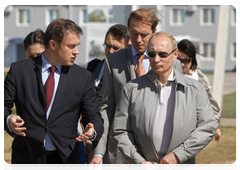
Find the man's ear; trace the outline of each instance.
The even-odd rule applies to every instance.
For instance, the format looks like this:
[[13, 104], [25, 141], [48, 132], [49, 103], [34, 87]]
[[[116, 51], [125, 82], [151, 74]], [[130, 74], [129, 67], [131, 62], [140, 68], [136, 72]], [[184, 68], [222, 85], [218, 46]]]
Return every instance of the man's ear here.
[[49, 47], [54, 50], [55, 50], [55, 49], [57, 45], [56, 40], [55, 42], [52, 38], [49, 42]]
[[174, 54], [173, 61], [176, 60], [179, 54], [179, 50], [178, 49], [172, 54]]
[[157, 28], [155, 28], [153, 32], [153, 35], [157, 30]]

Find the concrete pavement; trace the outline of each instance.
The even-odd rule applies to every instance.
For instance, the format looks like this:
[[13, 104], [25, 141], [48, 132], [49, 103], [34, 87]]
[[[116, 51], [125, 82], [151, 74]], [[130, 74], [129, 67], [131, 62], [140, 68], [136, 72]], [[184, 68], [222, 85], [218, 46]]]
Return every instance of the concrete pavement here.
[[[224, 85], [223, 94], [229, 94], [235, 92], [236, 92], [236, 72], [227, 72], [226, 74], [225, 72]], [[213, 86], [213, 74], [206, 74], [206, 75], [209, 79], [211, 86]]]

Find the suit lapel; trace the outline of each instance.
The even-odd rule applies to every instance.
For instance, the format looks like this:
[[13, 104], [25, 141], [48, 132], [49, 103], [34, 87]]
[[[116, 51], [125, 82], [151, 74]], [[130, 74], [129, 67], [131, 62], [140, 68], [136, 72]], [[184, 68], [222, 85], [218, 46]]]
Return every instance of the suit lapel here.
[[125, 61], [127, 66], [129, 77], [130, 75], [131, 80], [135, 79], [136, 77], [136, 75], [134, 69], [133, 59], [131, 49], [131, 47], [129, 47], [125, 52]]
[[46, 108], [45, 93], [42, 81], [42, 61], [41, 56], [41, 55], [34, 58], [33, 59], [33, 65], [35, 66], [34, 70], [36, 74], [37, 79], [37, 83], [39, 94], [38, 93], [39, 100], [41, 103], [42, 107], [44, 111], [44, 113], [46, 112]]
[[70, 76], [69, 75], [70, 67], [68, 66], [62, 66], [62, 69], [59, 82], [56, 93], [53, 103], [50, 114], [49, 113], [49, 117], [48, 119], [49, 121], [51, 117], [56, 113], [55, 110], [60, 103], [60, 101], [67, 88], [67, 87], [69, 80]]

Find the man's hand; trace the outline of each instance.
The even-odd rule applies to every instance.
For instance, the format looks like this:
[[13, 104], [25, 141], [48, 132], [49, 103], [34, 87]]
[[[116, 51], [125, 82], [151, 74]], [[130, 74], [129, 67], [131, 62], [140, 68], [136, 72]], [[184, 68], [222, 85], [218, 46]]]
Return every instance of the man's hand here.
[[88, 123], [83, 132], [81, 135], [81, 136], [76, 137], [76, 140], [80, 142], [88, 140], [90, 138], [94, 135], [94, 125], [92, 123]]
[[177, 156], [172, 152], [169, 153], [163, 157], [159, 164], [178, 164], [179, 162], [179, 160]]
[[[26, 127], [21, 127], [23, 126], [25, 122], [24, 121], [20, 116], [16, 115], [13, 115], [9, 117], [8, 120], [8, 124], [12, 131], [17, 135], [23, 136], [24, 137], [26, 136], [25, 132], [22, 132], [26, 130]], [[22, 121], [18, 123], [17, 120], [21, 120]]]
[[221, 136], [221, 132], [219, 128], [216, 129], [215, 137], [215, 141], [219, 142], [217, 141], [219, 141]]
[[158, 167], [151, 162], [147, 161], [144, 161], [139, 164], [139, 168], [142, 170], [158, 170]]
[[90, 164], [101, 164], [102, 160], [102, 157], [100, 156], [94, 156], [90, 162]]

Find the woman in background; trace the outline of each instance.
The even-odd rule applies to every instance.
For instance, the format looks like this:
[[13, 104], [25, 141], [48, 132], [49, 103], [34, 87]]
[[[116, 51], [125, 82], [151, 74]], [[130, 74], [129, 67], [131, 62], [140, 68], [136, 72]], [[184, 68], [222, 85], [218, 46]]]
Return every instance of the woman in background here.
[[192, 78], [202, 83], [205, 87], [211, 104], [215, 115], [216, 120], [218, 123], [218, 128], [216, 129], [215, 140], [218, 141], [219, 141], [221, 136], [221, 132], [219, 126], [220, 124], [221, 110], [217, 102], [213, 97], [211, 93], [211, 86], [209, 80], [205, 74], [203, 74], [199, 67], [197, 65], [196, 56], [197, 52], [195, 46], [189, 40], [183, 39], [185, 40], [181, 40], [178, 44], [179, 54], [178, 58], [181, 62], [182, 64], [183, 74], [188, 77]]
[[35, 57], [39, 55], [41, 55], [41, 53], [45, 50], [44, 41], [44, 33], [41, 29], [37, 29], [34, 31], [29, 33], [24, 40], [24, 47], [26, 52], [27, 58], [31, 58]]

